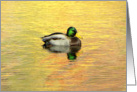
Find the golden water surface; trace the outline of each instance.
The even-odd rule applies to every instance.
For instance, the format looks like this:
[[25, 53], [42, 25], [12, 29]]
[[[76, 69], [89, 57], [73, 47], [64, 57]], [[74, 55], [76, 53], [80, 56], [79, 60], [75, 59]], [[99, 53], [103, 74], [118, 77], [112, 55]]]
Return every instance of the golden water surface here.
[[[2, 1], [1, 10], [1, 87], [2, 91], [125, 91], [126, 89], [126, 1]], [[56, 32], [66, 33], [68, 27], [73, 26], [77, 29], [79, 35], [83, 36], [81, 50], [77, 54], [77, 59], [70, 62], [67, 58], [67, 53], [52, 53], [42, 48], [43, 43], [40, 37]]]

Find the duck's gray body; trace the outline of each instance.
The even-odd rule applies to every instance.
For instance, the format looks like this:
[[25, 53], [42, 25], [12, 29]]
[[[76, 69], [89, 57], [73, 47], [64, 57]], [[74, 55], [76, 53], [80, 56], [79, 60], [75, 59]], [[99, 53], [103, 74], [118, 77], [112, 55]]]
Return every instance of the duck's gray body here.
[[53, 34], [46, 36], [44, 36], [42, 40], [46, 43], [45, 44], [49, 45], [58, 46], [70, 46], [70, 39], [68, 39], [68, 38], [65, 34], [61, 33], [53, 33]]
[[76, 37], [69, 37], [65, 34], [61, 33], [55, 33], [42, 37], [42, 41], [45, 42], [46, 45], [59, 46], [70, 46], [81, 45], [81, 41]]

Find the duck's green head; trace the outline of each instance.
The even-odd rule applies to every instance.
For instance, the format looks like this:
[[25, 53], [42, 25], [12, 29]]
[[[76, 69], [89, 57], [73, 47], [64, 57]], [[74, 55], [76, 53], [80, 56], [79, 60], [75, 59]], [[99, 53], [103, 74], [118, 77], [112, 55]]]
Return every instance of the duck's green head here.
[[69, 27], [67, 31], [67, 34], [65, 34], [69, 37], [74, 37], [76, 35], [77, 31], [75, 27]]

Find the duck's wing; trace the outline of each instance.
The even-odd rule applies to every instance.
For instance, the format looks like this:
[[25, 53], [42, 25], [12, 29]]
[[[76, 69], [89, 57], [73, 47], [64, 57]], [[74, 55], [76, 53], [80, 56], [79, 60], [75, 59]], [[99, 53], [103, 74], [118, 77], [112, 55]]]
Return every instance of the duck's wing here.
[[44, 37], [52, 36], [55, 35], [59, 34], [63, 34], [64, 33], [57, 32], [55, 33], [53, 33], [49, 35], [45, 35]]
[[42, 36], [42, 40], [45, 42], [46, 41], [52, 40], [50, 39], [57, 40], [62, 39], [66, 39], [67, 37], [65, 34], [57, 32], [58, 33], [52, 33], [54, 34], [47, 35], [43, 37]]

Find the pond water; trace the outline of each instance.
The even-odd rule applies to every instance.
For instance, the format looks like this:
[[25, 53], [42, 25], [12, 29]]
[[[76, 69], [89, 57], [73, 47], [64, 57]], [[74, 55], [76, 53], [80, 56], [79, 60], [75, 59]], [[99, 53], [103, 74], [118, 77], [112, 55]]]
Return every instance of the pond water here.
[[[1, 12], [1, 75], [1, 90], [4, 91], [125, 91], [126, 89], [126, 1], [68, 1], [60, 1], [56, 2], [52, 1], [2, 1]], [[68, 52], [63, 51], [70, 48], [63, 46], [61, 50], [60, 47], [55, 47], [48, 49], [43, 48], [43, 43], [40, 37], [56, 32], [66, 33], [68, 27], [73, 26], [77, 29], [79, 35], [83, 37], [82, 41], [82, 45], [74, 55], [77, 58], [73, 60], [68, 59]], [[63, 53], [55, 53], [57, 49], [58, 50]]]

